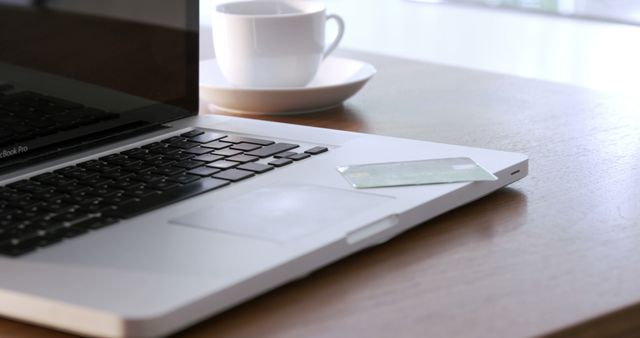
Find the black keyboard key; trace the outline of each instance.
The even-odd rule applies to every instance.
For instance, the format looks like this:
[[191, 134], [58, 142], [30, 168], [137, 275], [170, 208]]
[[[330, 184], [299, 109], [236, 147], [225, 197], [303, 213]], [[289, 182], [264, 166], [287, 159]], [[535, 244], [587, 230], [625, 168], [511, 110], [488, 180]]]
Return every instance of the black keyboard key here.
[[288, 151], [280, 153], [279, 153], [275, 155], [274, 154], [274, 158], [278, 159], [279, 158], [286, 158], [290, 156], [298, 154], [299, 153]]
[[15, 189], [19, 190], [32, 194], [37, 194], [45, 192], [51, 190], [50, 186], [43, 185], [37, 182], [33, 181], [22, 181], [26, 183], [20, 185]]
[[138, 202], [134, 202], [122, 205], [112, 212], [107, 213], [107, 216], [122, 218], [129, 218], [157, 208], [183, 200], [227, 185], [228, 181], [210, 178], [206, 178], [195, 182], [171, 189], [167, 190], [160, 194], [153, 195], [147, 198], [142, 199]]
[[[66, 198], [71, 195], [70, 194], [61, 192], [62, 191], [56, 191], [61, 194], [50, 199], [45, 200], [39, 199], [42, 200], [46, 205], [53, 204], [60, 204], [64, 198]], [[34, 196], [34, 198], [39, 198], [39, 196]]]
[[260, 174], [274, 169], [274, 167], [269, 165], [258, 163], [247, 163], [241, 165], [236, 168], [249, 171]]
[[108, 197], [104, 197], [102, 201], [103, 205], [115, 205], [115, 206], [127, 203], [129, 203], [137, 201], [137, 198], [121, 193]]
[[33, 195], [33, 198], [44, 201], [52, 201], [61, 199], [67, 197], [68, 195], [63, 192], [56, 190], [50, 190], [48, 191]]
[[111, 186], [110, 189], [105, 189], [107, 194], [113, 193], [113, 190], [127, 190], [136, 189], [144, 185], [143, 184], [142, 182], [128, 179], [125, 180], [119, 181], [114, 182]]
[[108, 163], [113, 165], [125, 167], [129, 167], [137, 165], [142, 163], [141, 159], [125, 157], [124, 158], [120, 158], [109, 162]]
[[196, 148], [187, 149], [183, 150], [183, 152], [191, 154], [198, 155], [206, 154], [212, 152], [212, 149], [203, 147], [194, 147]]
[[96, 217], [92, 218], [89, 218], [80, 222], [78, 222], [73, 226], [78, 229], [94, 230], [106, 227], [106, 226], [114, 224], [118, 222], [118, 219], [114, 218], [102, 217]]
[[37, 209], [40, 207], [33, 207], [34, 211], [27, 211], [23, 214], [25, 219], [29, 221], [30, 222], [39, 221], [50, 217], [54, 214], [50, 212], [45, 210], [41, 210]]
[[154, 169], [156, 166], [153, 165], [149, 163], [141, 163], [130, 166], [122, 167], [121, 170], [122, 170], [133, 173], [145, 173]]
[[36, 176], [30, 178], [30, 180], [40, 182], [44, 180], [45, 181], [57, 176], [57, 175], [50, 172], [48, 172], [46, 173], [40, 174]]
[[75, 183], [78, 181], [75, 179], [69, 178], [61, 176], [56, 176], [49, 180], [42, 182], [42, 183], [57, 187], [61, 187], [70, 185]]
[[[22, 210], [25, 214], [25, 218], [30, 218], [29, 213], [38, 213], [44, 211], [43, 207], [48, 203], [45, 201], [43, 201], [34, 197], [33, 200], [37, 202], [29, 206], [22, 209]], [[10, 212], [17, 209], [16, 208], [10, 204], [7, 204], [2, 207], [2, 211], [0, 213], [1, 214]], [[62, 202], [62, 198], [65, 198], [69, 196], [65, 196], [58, 200]]]
[[53, 217], [51, 220], [55, 222], [63, 222], [72, 223], [81, 221], [90, 217], [89, 216], [88, 214], [73, 212], [68, 212]]
[[155, 142], [142, 146], [141, 148], [151, 151], [157, 149], [163, 149], [168, 147], [167, 144], [160, 142]]
[[188, 140], [192, 142], [203, 143], [207, 143], [215, 141], [223, 138], [227, 135], [210, 132], [206, 132], [202, 134], [194, 137], [192, 137]]
[[0, 219], [0, 238], [8, 236], [12, 233], [13, 233], [13, 229], [23, 222], [23, 220], [13, 218], [9, 219], [3, 217], [1, 218]]
[[147, 184], [147, 188], [161, 191], [172, 189], [181, 186], [178, 183], [166, 180], [155, 182], [149, 183]]
[[23, 219], [22, 214], [23, 216], [24, 212], [11, 207], [8, 212], [4, 212], [3, 214], [0, 214], [0, 220], [13, 221], [11, 220]]
[[182, 152], [184, 149], [177, 147], [173, 147], [169, 145], [171, 144], [167, 144], [167, 147], [163, 148], [158, 148], [150, 150], [153, 154], [154, 153], [162, 155], [167, 155], [175, 153]]
[[74, 195], [68, 197], [63, 199], [62, 202], [67, 204], [74, 205], [81, 205], [98, 204], [103, 200], [101, 197], [82, 195], [80, 196]]
[[174, 142], [182, 142], [188, 140], [184, 137], [178, 136], [174, 136], [169, 138], [168, 138], [161, 141], [162, 143], [166, 143], [166, 144]]
[[185, 184], [193, 182], [198, 180], [202, 178], [201, 177], [196, 175], [186, 174], [181, 174], [179, 175], [178, 175], [167, 178], [168, 181], [177, 182], [175, 183]]
[[239, 165], [240, 163], [231, 161], [221, 160], [222, 161], [218, 161], [208, 164], [207, 167], [219, 169], [229, 169]]
[[146, 149], [140, 148], [132, 148], [134, 149], [127, 150], [122, 152], [122, 154], [127, 156], [130, 157], [136, 157], [141, 155], [145, 155], [149, 153], [150, 152]]
[[223, 159], [225, 157], [224, 156], [209, 154], [204, 154], [206, 155], [202, 155], [192, 158], [192, 160], [199, 161], [203, 162], [208, 163]]
[[139, 181], [145, 183], [150, 183], [160, 181], [164, 179], [164, 176], [162, 176], [155, 174], [140, 174], [131, 177], [131, 180]]
[[36, 199], [30, 198], [23, 198], [21, 199], [17, 199], [10, 201], [8, 205], [14, 208], [23, 209], [25, 209], [38, 204], [42, 203], [41, 201]]
[[12, 235], [14, 231], [13, 230], [17, 224], [18, 225], [21, 221], [19, 220], [10, 220], [0, 219], [0, 239], [5, 238], [12, 236]]
[[150, 161], [146, 161], [145, 164], [149, 165], [151, 167], [161, 167], [170, 165], [176, 162], [173, 160], [168, 159], [164, 158], [159, 158]]
[[83, 167], [87, 170], [94, 171], [102, 173], [107, 173], [119, 170], [119, 166], [100, 161], [96, 161], [91, 163], [84, 166]]
[[203, 177], [207, 177], [221, 171], [220, 169], [208, 167], [198, 167], [200, 168], [193, 169], [187, 172], [188, 174], [201, 176]]
[[173, 153], [165, 155], [164, 158], [165, 159], [173, 161], [181, 161], [193, 158], [196, 155], [188, 153], [180, 151], [180, 152]]
[[19, 239], [9, 239], [7, 240], [0, 240], [0, 253], [4, 255], [15, 257], [20, 256], [37, 249], [37, 240], [31, 241], [23, 241]]
[[167, 167], [163, 167], [154, 169], [151, 173], [164, 176], [173, 176], [181, 173], [185, 171], [185, 169], [177, 167], [169, 166]]
[[[107, 179], [120, 180], [125, 179], [131, 177], [135, 175], [135, 173], [121, 170], [120, 170], [103, 174], [103, 176], [99, 178], [103, 179]], [[89, 182], [93, 182], [94, 181], [90, 180], [88, 181], [83, 181], [83, 184], [89, 184]], [[93, 184], [97, 185], [100, 184], [99, 179], [94, 182]]]
[[261, 147], [262, 146], [248, 143], [239, 143], [241, 144], [236, 144], [230, 147], [232, 149], [244, 151], [250, 151], [255, 150]]
[[76, 179], [80, 181], [85, 181], [95, 177], [98, 177], [98, 173], [93, 171], [88, 171], [83, 169], [83, 170], [73, 172], [66, 175], [67, 177]]
[[82, 185], [78, 183], [74, 183], [66, 185], [60, 186], [58, 188], [59, 191], [71, 194], [77, 194], [85, 192], [90, 191], [92, 188], [88, 186]]
[[141, 153], [134, 155], [130, 155], [129, 157], [138, 159], [142, 161], [150, 161], [156, 159], [161, 158], [162, 155], [157, 153], [149, 152], [145, 152], [147, 153]]
[[223, 139], [220, 140], [223, 142], [233, 143], [235, 144], [244, 143], [248, 143], [260, 145], [265, 146], [271, 145], [275, 143], [274, 141], [259, 139], [247, 137], [237, 136], [228, 136]]
[[256, 156], [263, 158], [269, 157], [282, 152], [288, 151], [296, 148], [300, 145], [285, 143], [277, 143], [249, 152], [245, 155]]
[[[46, 187], [49, 187], [50, 189], [54, 189], [55, 185], [54, 185], [49, 182], [52, 182], [63, 176], [60, 176], [55, 174], [49, 173], [51, 175], [39, 175], [35, 177], [31, 178], [31, 180], [37, 180], [36, 182], [40, 183], [41, 184]], [[0, 189], [0, 194], [1, 196], [2, 192]], [[0, 199], [2, 198], [0, 195]]]
[[[77, 164], [76, 166], [89, 170], [89, 168], [93, 167], [100, 164], [101, 164], [105, 163], [97, 160], [90, 160], [88, 161], [82, 162]], [[46, 179], [47, 177], [55, 175], [55, 174], [50, 173], [46, 173], [34, 177], [31, 179], [40, 181], [40, 179]]]
[[63, 212], [71, 207], [71, 205], [61, 203], [54, 202], [46, 204], [42, 208], [45, 210], [50, 211], [54, 213], [59, 213]]
[[134, 189], [125, 191], [124, 194], [125, 195], [143, 199], [160, 193], [158, 191], [144, 188], [137, 188], [139, 189]]
[[67, 203], [80, 206], [95, 205], [101, 204], [104, 198], [103, 197], [95, 196], [87, 194], [88, 195], [72, 196], [67, 199], [63, 200], [64, 203]]
[[319, 146], [306, 150], [305, 153], [307, 153], [313, 155], [315, 155], [329, 151], [328, 150], [328, 148]]
[[18, 200], [29, 197], [30, 195], [28, 192], [20, 191], [15, 190], [6, 188], [1, 191], [0, 192], [0, 199], [8, 201]]
[[168, 145], [164, 144], [161, 146], [157, 146], [153, 148], [148, 149], [153, 153], [164, 155], [170, 154], [173, 153], [180, 151], [180, 149], [179, 148], [169, 147]]
[[54, 170], [53, 173], [66, 176], [66, 175], [71, 174], [78, 171], [82, 171], [84, 170], [80, 167], [74, 166], [68, 166], [70, 167], [66, 167], [56, 170]]
[[204, 131], [199, 130], [195, 129], [197, 130], [192, 130], [188, 132], [186, 132], [180, 135], [182, 137], [189, 138], [194, 137], [199, 135], [204, 134]]
[[[104, 176], [97, 176], [84, 180], [78, 182], [78, 183], [86, 186], [93, 187], [103, 186], [109, 184], [113, 183], [114, 181], [115, 180], [110, 177]], [[126, 177], [121, 177], [117, 179], [119, 180], [123, 179]], [[134, 174], [129, 173], [132, 175]]]
[[78, 236], [83, 234], [88, 231], [87, 227], [85, 226], [86, 222], [93, 220], [94, 218], [88, 215], [84, 214], [73, 214], [77, 217], [68, 221], [59, 221], [55, 226], [51, 226], [46, 229], [42, 234], [47, 237], [55, 239], [70, 238]]
[[221, 150], [217, 150], [212, 153], [212, 154], [222, 156], [228, 157], [235, 156], [243, 153], [241, 151], [229, 149], [223, 149]]
[[6, 185], [7, 188], [9, 188], [17, 190], [22, 190], [19, 188], [21, 188], [29, 184], [30, 182], [27, 180], [20, 180]]
[[[96, 165], [97, 164], [104, 164], [104, 162], [94, 159], [92, 160], [85, 161], [77, 164], [76, 165], [77, 167], [81, 167], [84, 168]], [[52, 173], [48, 173], [46, 174], [41, 174], [44, 175], [50, 174]]]
[[[114, 161], [128, 158], [124, 155], [120, 154], [115, 153], [117, 154], [112, 154], [102, 157], [101, 156], [98, 160], [108, 163], [110, 163]], [[60, 171], [62, 171], [70, 169], [68, 166], [68, 168], [64, 168], [53, 172], [61, 174], [65, 175]]]
[[199, 144], [194, 142], [184, 141], [176, 141], [168, 143], [171, 147], [183, 149], [188, 149], [193, 148], [199, 146]]
[[91, 214], [100, 214], [102, 213], [111, 211], [115, 209], [115, 206], [102, 203], [99, 203], [95, 204], [89, 204], [81, 205], [78, 210], [78, 211]]
[[280, 167], [293, 163], [293, 161], [289, 159], [285, 158], [279, 158], [281, 159], [277, 159], [270, 162], [268, 164], [276, 167]]
[[199, 161], [187, 160], [184, 161], [173, 163], [173, 166], [182, 168], [187, 169], [191, 169], [196, 168], [205, 164]]
[[38, 244], [38, 246], [43, 246], [50, 245], [50, 240], [58, 242], [66, 238], [71, 238], [79, 236], [85, 234], [88, 230], [83, 228], [79, 228], [68, 226], [63, 225], [55, 229], [51, 229], [47, 231], [44, 238]]
[[242, 154], [234, 156], [233, 156], [226, 159], [226, 160], [231, 161], [242, 163], [254, 162], [259, 160], [259, 158], [254, 156], [250, 156]]
[[251, 177], [255, 175], [253, 172], [249, 171], [242, 170], [236, 169], [229, 169], [216, 174], [211, 177], [227, 180], [234, 182], [235, 182]]
[[293, 155], [286, 157], [289, 159], [291, 159], [295, 161], [298, 161], [309, 158], [312, 155], [305, 153], [301, 153]]
[[201, 145], [203, 147], [218, 150], [227, 148], [231, 146], [232, 145], [231, 143], [227, 143], [216, 141], [214, 142], [213, 142]]

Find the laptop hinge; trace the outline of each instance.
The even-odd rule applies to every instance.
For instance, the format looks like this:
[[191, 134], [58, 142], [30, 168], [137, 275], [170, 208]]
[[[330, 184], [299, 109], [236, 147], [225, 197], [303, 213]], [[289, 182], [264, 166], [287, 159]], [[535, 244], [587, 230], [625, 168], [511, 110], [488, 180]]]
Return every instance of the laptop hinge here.
[[63, 142], [55, 144], [49, 147], [40, 148], [32, 153], [22, 155], [19, 160], [2, 163], [0, 163], [0, 175], [16, 170], [21, 169], [56, 158], [66, 156], [100, 146], [149, 133], [155, 132], [171, 127], [164, 125], [153, 124], [143, 121], [136, 121], [113, 128], [104, 130], [93, 134], [67, 140]]

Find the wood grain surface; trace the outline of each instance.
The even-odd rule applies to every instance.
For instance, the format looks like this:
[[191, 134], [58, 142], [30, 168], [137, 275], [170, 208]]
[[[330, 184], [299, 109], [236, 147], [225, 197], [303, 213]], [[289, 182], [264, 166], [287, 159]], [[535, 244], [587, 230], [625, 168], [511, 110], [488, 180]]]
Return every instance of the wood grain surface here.
[[[382, 245], [372, 248], [322, 269], [304, 279], [282, 287], [181, 332], [175, 337], [474, 337], [634, 337], [640, 334], [640, 105], [638, 99], [612, 96], [564, 85], [436, 65], [376, 55], [342, 51], [342, 55], [351, 56], [374, 64], [379, 72], [363, 91], [340, 108], [315, 114], [281, 117], [248, 115], [247, 117], [521, 152], [530, 155], [530, 176], [482, 199], [427, 222]], [[0, 320], [0, 337], [69, 337], [73, 336], [7, 320]]]

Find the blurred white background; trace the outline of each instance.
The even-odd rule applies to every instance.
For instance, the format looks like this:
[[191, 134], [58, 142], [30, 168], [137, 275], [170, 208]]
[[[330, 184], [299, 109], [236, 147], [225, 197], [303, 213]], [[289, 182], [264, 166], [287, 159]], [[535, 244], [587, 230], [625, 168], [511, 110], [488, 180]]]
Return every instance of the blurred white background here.
[[[636, 26], [500, 10], [489, 8], [443, 4], [427, 4], [401, 0], [326, 0], [328, 11], [343, 16], [347, 26], [341, 48], [405, 57], [430, 62], [578, 85], [599, 90], [635, 95], [640, 82], [640, 26]], [[201, 58], [211, 58], [213, 54], [210, 29], [210, 15], [216, 4], [226, 0], [201, 0]]]

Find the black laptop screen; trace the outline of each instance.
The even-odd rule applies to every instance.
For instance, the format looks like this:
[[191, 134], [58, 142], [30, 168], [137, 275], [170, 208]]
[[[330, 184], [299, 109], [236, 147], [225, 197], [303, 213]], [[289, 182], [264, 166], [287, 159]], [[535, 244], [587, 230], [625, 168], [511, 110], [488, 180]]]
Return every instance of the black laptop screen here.
[[0, 0], [0, 170], [14, 165], [53, 156], [58, 152], [117, 134], [147, 129], [165, 122], [196, 114], [198, 102], [198, 42], [197, 36], [198, 0]]

